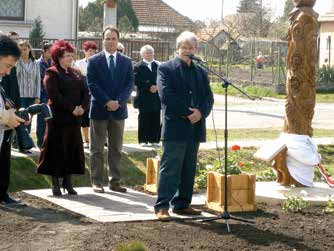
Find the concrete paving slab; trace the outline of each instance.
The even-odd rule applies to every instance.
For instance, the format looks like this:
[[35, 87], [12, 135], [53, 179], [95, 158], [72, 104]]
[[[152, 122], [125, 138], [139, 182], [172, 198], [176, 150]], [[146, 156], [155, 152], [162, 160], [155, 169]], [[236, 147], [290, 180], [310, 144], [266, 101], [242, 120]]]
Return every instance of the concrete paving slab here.
[[[102, 194], [94, 193], [90, 187], [81, 187], [79, 188], [75, 188], [79, 195], [75, 196], [66, 194], [60, 197], [52, 196], [51, 189], [31, 190], [22, 191], [28, 194], [47, 200], [66, 209], [100, 222], [114, 222], [139, 221], [156, 220], [153, 207], [156, 199], [156, 196], [143, 193], [129, 188], [127, 193], [120, 193], [109, 191], [108, 187], [104, 187], [106, 192]], [[194, 194], [193, 199], [193, 205], [204, 205], [206, 200], [206, 194]], [[180, 218], [192, 218], [196, 219], [210, 217], [215, 216], [205, 212], [200, 216], [191, 217], [177, 216], [171, 212], [171, 215]]]
[[334, 198], [334, 189], [329, 187], [327, 184], [319, 182], [315, 182], [313, 187], [311, 188], [288, 187], [280, 185], [275, 182], [256, 182], [256, 199], [257, 203], [262, 202], [266, 203], [270, 205], [277, 204], [281, 203], [286, 200], [285, 195], [294, 196], [301, 196], [312, 205], [325, 205], [330, 197]]

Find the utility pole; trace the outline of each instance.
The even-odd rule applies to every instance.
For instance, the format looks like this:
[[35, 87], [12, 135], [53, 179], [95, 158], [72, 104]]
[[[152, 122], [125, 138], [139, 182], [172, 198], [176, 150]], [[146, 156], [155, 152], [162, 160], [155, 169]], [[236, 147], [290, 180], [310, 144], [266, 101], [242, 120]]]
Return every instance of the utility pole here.
[[263, 22], [263, 0], [259, 0], [260, 12], [260, 28], [259, 26], [260, 30], [260, 34], [258, 35], [262, 36]]
[[224, 12], [224, 0], [222, 0], [221, 11], [221, 23], [225, 22], [224, 21], [224, 14], [223, 16]]

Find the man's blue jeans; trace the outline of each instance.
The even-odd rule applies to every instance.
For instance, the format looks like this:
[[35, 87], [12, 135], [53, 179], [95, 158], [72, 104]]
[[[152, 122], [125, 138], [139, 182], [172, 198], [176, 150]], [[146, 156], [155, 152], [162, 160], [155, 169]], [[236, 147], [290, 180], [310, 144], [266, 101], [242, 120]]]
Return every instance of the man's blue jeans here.
[[191, 203], [196, 169], [197, 155], [199, 147], [199, 142], [194, 142], [192, 139], [187, 141], [174, 142], [162, 141], [163, 150], [158, 179], [158, 197], [154, 207], [156, 212], [161, 209], [164, 208], [168, 209], [170, 202], [175, 209], [180, 209], [187, 208]]

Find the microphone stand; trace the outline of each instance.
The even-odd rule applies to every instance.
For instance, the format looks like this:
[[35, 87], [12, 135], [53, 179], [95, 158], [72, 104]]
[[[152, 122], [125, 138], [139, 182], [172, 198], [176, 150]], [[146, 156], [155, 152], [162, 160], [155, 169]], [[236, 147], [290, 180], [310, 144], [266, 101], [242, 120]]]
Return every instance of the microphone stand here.
[[[228, 222], [230, 219], [234, 220], [248, 223], [255, 224], [255, 222], [248, 220], [235, 217], [230, 214], [228, 210], [228, 202], [227, 189], [228, 191], [227, 182], [227, 168], [228, 150], [227, 152], [228, 147], [228, 143], [227, 110], [227, 101], [228, 87], [231, 86], [238, 90], [241, 93], [249, 99], [251, 100], [255, 100], [255, 98], [251, 96], [241, 89], [235, 85], [223, 76], [215, 71], [209, 68], [205, 61], [202, 60], [198, 58], [192, 57], [192, 59], [196, 61], [209, 72], [214, 75], [221, 79], [222, 83], [222, 87], [224, 88], [225, 92], [225, 117], [224, 140], [224, 152], [225, 156], [224, 163], [224, 177], [225, 183], [224, 190], [225, 188], [224, 195], [224, 209], [223, 213], [215, 217], [213, 217], [201, 220], [203, 222], [208, 222], [217, 220], [224, 219], [227, 226], [228, 233], [229, 231], [230, 233], [230, 228]], [[217, 145], [217, 150], [219, 151], [218, 147]]]

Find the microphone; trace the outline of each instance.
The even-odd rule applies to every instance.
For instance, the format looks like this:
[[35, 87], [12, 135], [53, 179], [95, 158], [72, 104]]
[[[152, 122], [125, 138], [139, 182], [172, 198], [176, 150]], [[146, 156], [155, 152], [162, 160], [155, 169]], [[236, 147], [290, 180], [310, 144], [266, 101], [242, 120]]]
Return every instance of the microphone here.
[[196, 56], [192, 54], [190, 54], [189, 57], [191, 59], [197, 61], [201, 63], [208, 63], [202, 59], [201, 58]]

